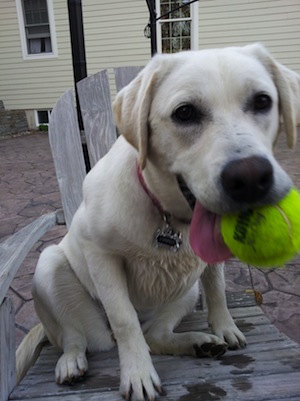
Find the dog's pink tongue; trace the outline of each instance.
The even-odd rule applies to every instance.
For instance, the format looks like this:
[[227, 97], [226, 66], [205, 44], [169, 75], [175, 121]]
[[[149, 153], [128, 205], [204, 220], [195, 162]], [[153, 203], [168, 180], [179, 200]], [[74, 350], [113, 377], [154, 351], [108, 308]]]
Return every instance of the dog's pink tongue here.
[[232, 255], [229, 249], [224, 242], [220, 230], [220, 216], [217, 215], [210, 212], [206, 209], [198, 202], [196, 202], [190, 228], [190, 243], [192, 248], [196, 255], [200, 257], [204, 261], [211, 264], [221, 262], [231, 257]]

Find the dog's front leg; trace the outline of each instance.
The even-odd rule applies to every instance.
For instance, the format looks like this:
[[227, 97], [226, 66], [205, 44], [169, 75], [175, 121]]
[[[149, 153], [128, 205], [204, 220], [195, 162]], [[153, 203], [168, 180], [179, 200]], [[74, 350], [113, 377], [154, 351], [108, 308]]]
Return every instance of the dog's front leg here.
[[126, 276], [124, 269], [123, 261], [119, 256], [104, 254], [89, 247], [86, 253], [86, 258], [91, 276], [110, 323], [118, 348], [120, 363], [120, 391], [126, 400], [130, 399], [140, 401], [146, 399], [151, 401], [155, 399], [156, 393], [162, 393], [162, 389], [160, 380], [153, 366], [148, 347], [144, 338], [137, 314], [130, 300], [128, 290]]
[[225, 291], [224, 263], [213, 265], [208, 265], [201, 277], [201, 280], [203, 285], [207, 303], [208, 311], [208, 322], [213, 333], [227, 342], [230, 348], [234, 349], [240, 347], [244, 347], [246, 344], [246, 340], [244, 335], [237, 327], [233, 320], [227, 307]]

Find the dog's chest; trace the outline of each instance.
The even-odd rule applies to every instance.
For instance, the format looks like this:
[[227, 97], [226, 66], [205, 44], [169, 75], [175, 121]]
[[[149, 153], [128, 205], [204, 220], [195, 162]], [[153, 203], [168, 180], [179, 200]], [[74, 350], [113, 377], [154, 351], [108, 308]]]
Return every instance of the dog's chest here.
[[205, 266], [203, 262], [190, 251], [185, 251], [180, 249], [177, 253], [170, 251], [154, 248], [150, 254], [142, 251], [138, 251], [126, 258], [126, 268], [128, 284], [131, 300], [137, 309], [141, 309], [157, 307], [165, 303], [173, 300], [181, 296], [188, 291], [199, 278]]

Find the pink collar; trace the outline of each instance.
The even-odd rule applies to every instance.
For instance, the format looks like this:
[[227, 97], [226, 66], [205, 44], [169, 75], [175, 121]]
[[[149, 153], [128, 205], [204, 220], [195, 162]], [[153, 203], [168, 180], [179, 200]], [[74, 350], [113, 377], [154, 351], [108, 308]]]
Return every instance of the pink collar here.
[[137, 163], [137, 172], [139, 181], [142, 187], [151, 200], [153, 204], [159, 211], [162, 217], [164, 222], [162, 227], [157, 229], [154, 235], [154, 247], [162, 247], [170, 251], [175, 253], [179, 250], [182, 243], [182, 234], [179, 230], [178, 232], [174, 230], [170, 223], [171, 215], [165, 211], [160, 202], [155, 195], [151, 192], [147, 186], [140, 167]]
[[151, 200], [153, 204], [158, 210], [163, 217], [164, 219], [169, 217], [170, 215], [169, 213], [164, 210], [160, 202], [156, 196], [149, 190], [142, 174], [142, 172], [139, 164], [137, 164], [137, 172], [139, 181], [146, 194], [148, 195]]
[[[158, 210], [163, 218], [164, 221], [169, 224], [170, 218], [171, 218], [171, 214], [165, 210], [164, 209], [162, 205], [158, 199], [148, 188], [144, 178], [139, 164], [137, 162], [137, 173], [139, 181], [146, 194], [148, 195], [151, 200], [153, 204]], [[178, 218], [179, 221], [185, 224], [190, 224], [190, 220], [187, 220]]]

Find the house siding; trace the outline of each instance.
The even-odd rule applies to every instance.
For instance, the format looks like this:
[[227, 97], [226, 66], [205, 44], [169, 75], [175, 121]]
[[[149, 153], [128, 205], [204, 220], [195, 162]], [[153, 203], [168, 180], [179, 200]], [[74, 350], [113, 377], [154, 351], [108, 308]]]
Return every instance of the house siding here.
[[108, 69], [110, 82], [113, 98], [115, 94], [115, 88], [113, 72], [113, 67], [126, 66], [144, 66], [151, 57], [151, 51], [150, 40], [144, 37], [144, 28], [148, 24], [149, 14], [146, 1], [142, 0], [129, 1], [115, 0], [97, 3], [93, 0], [85, 0], [83, 3], [83, 9], [85, 32], [85, 40], [87, 64], [88, 74], [92, 74], [102, 69]]
[[245, 0], [202, 0], [199, 4], [199, 48], [220, 47], [239, 45], [243, 45], [255, 42], [261, 42], [267, 47], [277, 60], [294, 70], [300, 72], [300, 0], [255, 0], [251, 1]]
[[62, 93], [73, 84], [73, 78], [67, 9], [65, 1], [57, 0], [53, 1], [58, 52], [58, 57], [30, 60], [23, 59], [15, 1], [11, 0], [0, 0], [0, 52], [1, 56], [0, 61], [0, 100], [3, 100], [6, 109], [43, 109], [52, 108], [54, 104]]
[[[0, 0], [0, 98], [7, 109], [23, 109], [28, 110], [52, 108], [54, 104], [62, 93], [73, 85], [73, 76], [68, 18], [67, 1], [53, 0], [58, 57], [34, 60], [23, 60], [15, 0]], [[199, 48], [234, 46], [257, 42], [265, 44], [275, 57], [288, 67], [300, 72], [300, 0], [201, 0], [198, 5], [199, 19]], [[150, 40], [144, 37], [144, 29], [149, 19], [149, 13], [145, 0], [114, 0], [106, 1], [82, 0], [87, 64], [88, 74], [92, 74], [104, 68], [108, 69], [112, 85], [114, 89], [112, 69], [117, 66], [136, 65], [145, 65], [150, 58]]]

